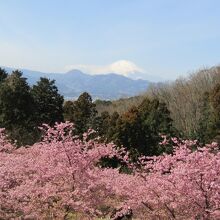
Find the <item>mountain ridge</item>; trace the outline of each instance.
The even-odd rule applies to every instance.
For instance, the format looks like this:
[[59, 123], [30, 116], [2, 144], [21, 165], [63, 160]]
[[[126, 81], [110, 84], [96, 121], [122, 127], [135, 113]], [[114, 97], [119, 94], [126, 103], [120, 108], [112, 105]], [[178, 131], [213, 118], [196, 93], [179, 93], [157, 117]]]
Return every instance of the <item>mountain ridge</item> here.
[[[76, 99], [80, 94], [84, 92], [88, 92], [94, 99], [103, 99], [110, 100], [137, 95], [145, 91], [151, 82], [147, 80], [137, 79], [135, 80], [125, 76], [118, 74], [114, 73], [94, 75], [90, 75], [79, 70], [75, 69], [69, 71], [65, 73], [47, 73], [26, 69], [18, 68], [22, 72], [24, 77], [27, 78], [27, 81], [31, 86], [37, 82], [41, 77], [45, 77], [55, 81], [60, 93], [67, 99]], [[7, 67], [2, 66], [9, 74], [17, 68], [13, 68]]]

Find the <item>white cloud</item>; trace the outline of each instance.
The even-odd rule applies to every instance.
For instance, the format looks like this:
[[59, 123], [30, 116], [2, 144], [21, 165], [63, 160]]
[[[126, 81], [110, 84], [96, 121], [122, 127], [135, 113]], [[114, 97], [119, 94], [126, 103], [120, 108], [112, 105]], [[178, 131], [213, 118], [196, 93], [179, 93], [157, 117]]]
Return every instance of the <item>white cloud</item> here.
[[75, 65], [70, 65], [65, 67], [66, 71], [72, 70], [75, 69], [81, 70], [83, 72], [91, 74], [102, 74], [115, 73], [120, 74], [125, 76], [129, 76], [130, 74], [134, 74], [138, 72], [141, 73], [146, 72], [141, 68], [139, 67], [134, 63], [130, 61], [126, 60], [120, 60], [108, 65], [102, 65], [104, 66], [98, 65], [81, 65], [83, 64]]

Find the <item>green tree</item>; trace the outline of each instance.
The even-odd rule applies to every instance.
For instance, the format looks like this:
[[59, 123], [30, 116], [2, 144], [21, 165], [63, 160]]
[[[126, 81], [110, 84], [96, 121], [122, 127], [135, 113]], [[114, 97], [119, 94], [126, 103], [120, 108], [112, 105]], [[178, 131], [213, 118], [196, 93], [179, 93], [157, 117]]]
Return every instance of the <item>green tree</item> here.
[[63, 104], [64, 100], [63, 96], [58, 93], [58, 89], [56, 85], [55, 84], [55, 80], [50, 80], [46, 78], [40, 78], [36, 85], [34, 85], [31, 91], [31, 93], [33, 97], [35, 103], [36, 111], [35, 119], [38, 125], [45, 123], [52, 125], [56, 122], [60, 122], [63, 121]]
[[114, 138], [116, 129], [117, 123], [120, 117], [119, 113], [116, 111], [110, 116], [109, 126], [107, 134], [107, 139], [112, 141], [112, 140], [116, 139]]
[[217, 84], [210, 93], [210, 100], [212, 105], [214, 109], [214, 113], [215, 115], [218, 120], [218, 127], [220, 127], [220, 84]]
[[64, 103], [63, 109], [64, 119], [66, 121], [72, 121], [74, 120], [73, 116], [74, 108], [74, 102], [72, 101], [67, 101], [65, 102]]
[[4, 69], [0, 68], [0, 83], [1, 83], [6, 79], [8, 75], [6, 71]]
[[159, 100], [157, 99], [149, 99], [147, 98], [143, 100], [143, 101], [139, 106], [138, 108], [140, 112], [144, 125], [145, 125], [150, 128], [151, 131], [157, 134], [157, 133], [170, 134], [174, 133], [174, 130], [172, 124], [172, 120], [170, 116], [170, 113], [165, 103], [159, 102]]
[[107, 135], [110, 124], [110, 116], [108, 112], [107, 111], [103, 111], [105, 112], [102, 112], [100, 116], [95, 117], [95, 119], [93, 121], [92, 128], [97, 132], [100, 137], [102, 137], [106, 138], [106, 134]]
[[113, 141], [118, 145], [122, 145], [128, 149], [134, 158], [138, 155], [142, 154], [147, 155], [156, 155], [160, 154], [165, 151], [169, 151], [172, 149], [164, 149], [158, 144], [161, 140], [161, 135], [164, 134], [169, 136], [173, 136], [175, 132], [172, 125], [172, 121], [170, 117], [170, 114], [165, 104], [160, 102], [155, 99], [151, 100], [147, 98], [137, 107], [133, 107], [128, 111], [120, 116], [117, 120], [115, 132], [112, 136]]
[[1, 76], [2, 82], [0, 85], [0, 125], [5, 128], [10, 138], [17, 141], [18, 145], [24, 144], [28, 144], [33, 143], [33, 138], [29, 137], [34, 133], [33, 119], [34, 105], [33, 99], [30, 93], [30, 88], [26, 81], [26, 79], [22, 77], [22, 73], [20, 71], [16, 70], [10, 75], [5, 78], [6, 75], [2, 72]]
[[75, 130], [76, 134], [82, 135], [85, 132], [90, 128], [92, 128], [92, 126], [96, 117], [97, 113], [95, 106], [95, 105], [92, 101], [92, 97], [86, 92], [85, 92], [81, 94], [77, 100], [73, 102], [73, 106], [69, 108], [71, 109], [72, 107], [72, 116], [68, 118], [72, 119], [71, 120], [75, 125]]
[[211, 127], [209, 124], [209, 132], [207, 133], [208, 137], [208, 141], [217, 141], [219, 144], [220, 142], [220, 83], [217, 83], [214, 88], [211, 90], [210, 95], [210, 102], [213, 109], [213, 114], [210, 114], [211, 120]]
[[142, 153], [143, 150], [142, 150], [144, 142], [144, 132], [142, 129], [142, 125], [140, 112], [138, 111], [137, 107], [133, 106], [134, 107], [131, 107], [129, 111], [126, 112], [119, 117], [117, 121], [116, 128], [115, 132], [116, 131], [114, 136], [115, 142], [118, 146], [123, 146], [127, 148], [129, 150], [133, 157], [137, 157], [138, 153]]
[[156, 155], [160, 154], [165, 151], [169, 152], [173, 149], [167, 149], [169, 148], [164, 149], [159, 143], [161, 140], [161, 135], [171, 136], [175, 136], [177, 133], [172, 124], [172, 120], [170, 116], [170, 113], [165, 103], [161, 102], [160, 103], [158, 99], [153, 99], [145, 98], [139, 106], [139, 110], [141, 115], [142, 127], [143, 131], [144, 129], [145, 142], [143, 147], [146, 148], [146, 152], [143, 148], [143, 153], [145, 154], [152, 155]]
[[201, 142], [205, 144], [210, 142], [216, 137], [218, 133], [217, 122], [218, 120], [216, 116], [214, 108], [210, 99], [210, 97], [211, 93], [205, 92], [203, 97], [201, 101], [201, 105], [200, 107], [201, 115], [200, 120], [196, 134], [196, 138]]

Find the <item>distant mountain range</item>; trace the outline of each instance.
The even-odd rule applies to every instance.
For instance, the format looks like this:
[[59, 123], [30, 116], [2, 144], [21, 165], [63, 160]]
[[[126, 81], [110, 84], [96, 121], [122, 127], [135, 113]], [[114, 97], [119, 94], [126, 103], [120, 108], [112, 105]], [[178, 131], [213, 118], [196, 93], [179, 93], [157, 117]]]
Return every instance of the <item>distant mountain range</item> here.
[[[120, 98], [133, 96], [145, 91], [148, 87], [150, 83], [149, 81], [140, 79], [136, 80], [117, 74], [111, 73], [103, 75], [89, 75], [82, 72], [78, 70], [72, 70], [66, 73], [46, 73], [24, 69], [19, 70], [23, 72], [23, 76], [27, 78], [28, 83], [31, 85], [35, 84], [41, 77], [45, 77], [56, 80], [56, 84], [58, 88], [60, 93], [67, 99], [76, 99], [83, 92], [87, 92], [91, 95], [93, 99], [100, 99], [111, 100]], [[9, 74], [15, 69], [7, 67], [3, 67]]]

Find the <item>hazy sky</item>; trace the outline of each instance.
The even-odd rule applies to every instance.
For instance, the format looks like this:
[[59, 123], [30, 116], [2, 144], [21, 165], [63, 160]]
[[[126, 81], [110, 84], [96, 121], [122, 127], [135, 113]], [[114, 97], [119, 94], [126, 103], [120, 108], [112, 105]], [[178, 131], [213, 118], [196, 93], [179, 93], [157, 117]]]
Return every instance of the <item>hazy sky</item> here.
[[116, 61], [122, 60], [134, 62], [122, 62], [121, 70], [127, 63], [131, 66], [150, 74], [172, 79], [176, 77], [205, 66], [209, 67], [220, 63], [220, 0], [214, 0], [0, 0], [0, 65], [14, 67], [18, 67], [50, 72], [64, 72], [70, 68], [81, 67], [91, 72], [97, 70], [107, 71], [106, 67], [112, 67]]

